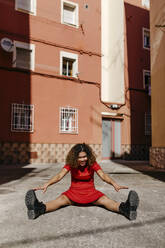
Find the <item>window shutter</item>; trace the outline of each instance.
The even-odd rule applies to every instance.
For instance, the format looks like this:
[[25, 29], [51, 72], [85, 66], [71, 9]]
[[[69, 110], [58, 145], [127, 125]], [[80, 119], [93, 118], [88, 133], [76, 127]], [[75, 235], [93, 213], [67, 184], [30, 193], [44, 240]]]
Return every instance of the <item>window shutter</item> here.
[[20, 68], [30, 69], [31, 67], [31, 52], [33, 51], [26, 49], [17, 47], [16, 50], [16, 66]]
[[73, 8], [69, 6], [64, 5], [66, 6], [64, 6], [63, 15], [63, 19], [65, 23], [74, 24], [75, 24], [75, 8]]
[[34, 6], [32, 6], [33, 4], [33, 0], [17, 0], [17, 7], [18, 9], [25, 10], [29, 12], [33, 12], [32, 8], [33, 9], [32, 7]]

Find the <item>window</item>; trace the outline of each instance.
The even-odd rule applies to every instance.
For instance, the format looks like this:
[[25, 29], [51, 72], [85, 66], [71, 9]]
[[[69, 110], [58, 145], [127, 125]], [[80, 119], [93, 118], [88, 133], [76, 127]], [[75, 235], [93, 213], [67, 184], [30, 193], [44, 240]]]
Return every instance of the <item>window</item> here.
[[12, 106], [12, 112], [11, 125], [11, 129], [12, 131], [29, 132], [33, 132], [34, 113], [34, 106], [32, 105], [23, 104], [19, 104], [13, 103]]
[[149, 9], [150, 7], [150, 0], [142, 0], [142, 6], [143, 6]]
[[78, 27], [78, 5], [79, 4], [75, 3], [69, 1], [61, 0], [61, 23], [74, 26], [77, 27]]
[[74, 108], [68, 107], [61, 107], [60, 110], [60, 133], [70, 133], [77, 134], [78, 132], [78, 110]]
[[145, 113], [145, 135], [151, 135], [151, 113]]
[[148, 71], [144, 70], [143, 73], [143, 82], [144, 88], [148, 94], [149, 95], [151, 95], [151, 80], [150, 71]]
[[65, 52], [61, 52], [60, 55], [60, 74], [65, 76], [72, 77], [77, 77], [78, 73], [78, 55], [76, 54], [69, 53]]
[[36, 0], [15, 0], [15, 9], [19, 11], [20, 11], [34, 15], [36, 15]]
[[150, 49], [150, 33], [149, 29], [143, 28], [143, 48], [148, 49]]
[[13, 67], [16, 67], [30, 70], [34, 70], [34, 58], [35, 46], [34, 44], [30, 44], [21, 42], [14, 41], [14, 45], [13, 60]]

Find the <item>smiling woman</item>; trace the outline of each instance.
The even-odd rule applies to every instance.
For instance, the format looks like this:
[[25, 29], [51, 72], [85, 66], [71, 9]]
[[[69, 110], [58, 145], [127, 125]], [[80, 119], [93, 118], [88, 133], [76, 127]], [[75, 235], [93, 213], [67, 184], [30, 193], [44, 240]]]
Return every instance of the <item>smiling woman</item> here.
[[78, 164], [81, 166], [85, 166], [87, 161], [87, 154], [84, 152], [80, 152], [79, 155], [78, 160]]
[[73, 147], [69, 153], [66, 160], [67, 164], [63, 167], [68, 171], [71, 171], [72, 179], [70, 189], [65, 192], [61, 194], [64, 195], [68, 197], [71, 201], [77, 204], [87, 204], [92, 203], [97, 200], [104, 195], [103, 193], [95, 189], [94, 182], [94, 172], [100, 170], [101, 170], [101, 168], [96, 162], [96, 158], [91, 148], [87, 145], [83, 143], [84, 144], [78, 144]]
[[[137, 214], [136, 210], [138, 206], [139, 202], [139, 197], [135, 191], [130, 191], [126, 202], [119, 203], [113, 200], [112, 200], [103, 193], [97, 190], [96, 189], [94, 183], [94, 173], [96, 172], [101, 179], [107, 183], [113, 186], [117, 192], [121, 189], [128, 189], [128, 187], [119, 185], [107, 175], [96, 161], [96, 157], [93, 151], [89, 145], [84, 143], [82, 144], [78, 144], [72, 147], [68, 154], [66, 158], [66, 163], [60, 172], [46, 183], [42, 186], [28, 191], [25, 198], [25, 203], [28, 209], [28, 215], [29, 219], [34, 219], [44, 213], [54, 211], [63, 206], [74, 205], [84, 206], [93, 205], [103, 206], [108, 210], [116, 212], [122, 214], [130, 220], [136, 219]], [[36, 197], [35, 190], [43, 190], [44, 193], [49, 186], [58, 182], [69, 172], [71, 173], [71, 185], [69, 189], [61, 194], [59, 197], [45, 204], [39, 201]]]
[[72, 148], [69, 152], [66, 158], [66, 164], [68, 164], [73, 168], [77, 168], [79, 165], [80, 161], [84, 161], [86, 160], [87, 165], [90, 166], [96, 161], [96, 156], [90, 146], [84, 143], [82, 144], [78, 144], [72, 147]]

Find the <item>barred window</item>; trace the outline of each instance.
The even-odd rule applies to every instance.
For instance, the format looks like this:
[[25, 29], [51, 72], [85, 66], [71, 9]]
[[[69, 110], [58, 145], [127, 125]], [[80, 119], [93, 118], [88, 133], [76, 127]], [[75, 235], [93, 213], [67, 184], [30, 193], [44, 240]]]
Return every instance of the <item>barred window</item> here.
[[21, 104], [13, 103], [12, 106], [11, 126], [11, 131], [29, 132], [33, 132], [34, 116], [34, 105]]
[[74, 108], [68, 107], [61, 107], [60, 110], [60, 133], [72, 133], [77, 134], [78, 132], [78, 110]]
[[145, 135], [151, 135], [151, 113], [145, 113]]

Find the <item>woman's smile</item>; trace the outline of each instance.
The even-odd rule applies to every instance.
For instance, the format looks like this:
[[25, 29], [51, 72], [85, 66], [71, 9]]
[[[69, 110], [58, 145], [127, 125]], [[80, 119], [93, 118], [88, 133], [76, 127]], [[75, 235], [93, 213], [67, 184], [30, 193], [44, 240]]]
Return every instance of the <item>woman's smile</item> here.
[[79, 163], [81, 166], [85, 166], [86, 165], [86, 161], [82, 161]]
[[81, 166], [85, 166], [87, 162], [88, 159], [87, 156], [86, 152], [80, 152], [78, 158], [78, 164]]

